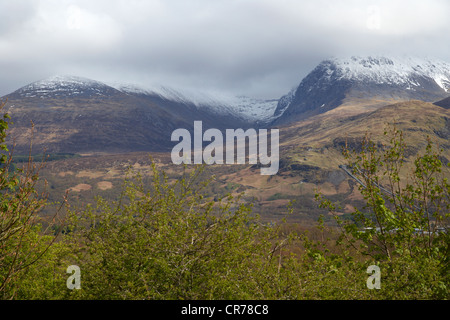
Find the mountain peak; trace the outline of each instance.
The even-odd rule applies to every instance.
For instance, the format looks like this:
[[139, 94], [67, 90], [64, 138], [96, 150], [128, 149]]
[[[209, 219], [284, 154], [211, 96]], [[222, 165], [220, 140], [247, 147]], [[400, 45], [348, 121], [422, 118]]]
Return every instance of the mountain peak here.
[[17, 90], [14, 94], [24, 98], [32, 98], [36, 97], [43, 98], [59, 96], [102, 96], [107, 95], [116, 90], [113, 88], [101, 82], [82, 77], [70, 75], [56, 75], [31, 83]]
[[323, 61], [301, 81], [298, 87], [280, 99], [274, 115], [278, 124], [304, 119], [310, 116], [326, 112], [339, 106], [345, 101], [356, 99], [387, 101], [400, 101], [413, 99], [432, 102], [447, 97], [450, 93], [450, 64], [438, 59], [411, 57], [385, 56], [354, 56], [342, 58], [331, 58]]

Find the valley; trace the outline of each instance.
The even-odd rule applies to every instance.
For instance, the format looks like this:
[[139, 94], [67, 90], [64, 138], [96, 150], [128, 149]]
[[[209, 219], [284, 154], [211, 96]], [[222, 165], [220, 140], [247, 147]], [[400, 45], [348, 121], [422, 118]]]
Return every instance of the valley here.
[[[308, 226], [315, 225], [318, 215], [323, 214], [327, 223], [334, 223], [326, 210], [320, 208], [314, 198], [318, 190], [327, 197], [343, 204], [342, 215], [349, 214], [356, 208], [361, 209], [363, 205], [363, 199], [358, 190], [358, 184], [338, 167], [346, 162], [341, 153], [342, 148], [346, 143], [352, 148], [357, 148], [367, 131], [382, 143], [387, 142], [383, 134], [387, 124], [393, 124], [403, 131], [408, 148], [407, 152], [410, 166], [416, 154], [423, 152], [426, 144], [426, 136], [430, 136], [436, 144], [443, 148], [442, 160], [444, 164], [448, 163], [450, 156], [449, 134], [450, 130], [450, 112], [433, 104], [419, 101], [397, 103], [362, 113], [346, 112], [346, 106], [334, 110], [311, 119], [280, 128], [280, 168], [277, 174], [272, 176], [261, 175], [259, 166], [250, 164], [204, 165], [203, 179], [208, 179], [214, 176], [205, 191], [205, 196], [212, 200], [230, 193], [234, 196], [241, 195], [243, 201], [253, 204], [253, 212], [261, 216], [264, 221], [278, 221], [282, 219]], [[170, 152], [131, 152], [129, 153], [91, 154], [48, 162], [41, 171], [42, 183], [46, 181], [49, 194], [49, 202], [60, 202], [67, 190], [70, 205], [82, 207], [89, 203], [94, 203], [97, 195], [109, 200], [118, 199], [122, 191], [124, 179], [138, 173], [150, 184], [152, 175], [152, 161], [160, 169], [167, 173], [169, 180], [179, 179], [184, 169], [182, 165], [173, 165]], [[56, 207], [48, 207], [45, 214], [50, 214]], [[288, 214], [288, 206], [292, 200], [292, 214]], [[192, 170], [196, 165], [188, 165], [186, 170]]]
[[[171, 142], [170, 135], [176, 128], [185, 128], [193, 133], [194, 121], [202, 120], [204, 128], [216, 128], [222, 131], [228, 128], [278, 128], [280, 135], [278, 174], [261, 177], [259, 165], [249, 164], [205, 165], [204, 179], [213, 177], [204, 195], [214, 200], [229, 193], [253, 204], [253, 211], [267, 221], [286, 219], [304, 224], [314, 224], [320, 214], [325, 214], [327, 222], [332, 222], [325, 209], [320, 209], [314, 198], [317, 191], [342, 204], [341, 215], [348, 214], [363, 204], [357, 183], [338, 167], [346, 162], [341, 153], [345, 145], [357, 150], [367, 132], [381, 145], [387, 142], [383, 134], [387, 125], [393, 125], [404, 133], [409, 163], [424, 150], [427, 137], [442, 148], [442, 163], [447, 164], [450, 158], [450, 112], [448, 108], [449, 65], [442, 63], [432, 68], [429, 61], [424, 61], [418, 74], [405, 74], [404, 69], [417, 70], [416, 66], [408, 67], [403, 60], [380, 58], [352, 58], [347, 60], [326, 60], [301, 81], [297, 90], [277, 100], [261, 101], [252, 98], [215, 96], [187, 93], [168, 88], [150, 90], [121, 84], [112, 86], [86, 78], [57, 76], [30, 84], [2, 98], [7, 104], [4, 110], [11, 115], [13, 123], [10, 127], [9, 143], [15, 143], [14, 156], [26, 161], [31, 137], [36, 161], [40, 161], [43, 153], [51, 155], [41, 173], [40, 191], [46, 186], [50, 202], [60, 202], [67, 191], [71, 205], [81, 207], [94, 202], [96, 195], [111, 200], [118, 200], [128, 171], [141, 174], [150, 184], [152, 161], [173, 180], [179, 179], [184, 166], [172, 164], [170, 152], [176, 142]], [[50, 214], [54, 207], [47, 207], [44, 215]], [[293, 212], [288, 215], [288, 207], [292, 201]]]

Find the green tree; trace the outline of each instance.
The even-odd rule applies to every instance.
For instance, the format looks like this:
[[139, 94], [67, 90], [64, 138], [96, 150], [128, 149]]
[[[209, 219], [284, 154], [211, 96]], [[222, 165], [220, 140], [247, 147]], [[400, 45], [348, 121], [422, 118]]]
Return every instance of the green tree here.
[[[0, 120], [0, 148], [2, 152], [0, 160], [0, 299], [9, 299], [16, 298], [20, 289], [20, 284], [30, 269], [44, 256], [56, 237], [51, 235], [45, 235], [38, 212], [45, 204], [45, 196], [36, 191], [35, 186], [38, 179], [39, 168], [34, 165], [31, 156], [28, 162], [21, 168], [15, 168], [11, 162], [12, 156], [6, 144], [7, 131], [11, 118], [6, 112]], [[0, 103], [0, 110], [4, 107], [5, 103]]]
[[149, 185], [144, 183], [138, 174], [126, 180], [123, 195], [119, 200], [111, 203], [99, 198], [97, 204], [81, 211], [72, 211], [73, 230], [70, 234], [75, 255], [69, 263], [79, 265], [82, 275], [81, 290], [72, 292], [72, 298], [95, 299], [233, 299], [264, 298], [290, 296], [292, 281], [287, 280], [291, 274], [281, 269], [279, 252], [288, 242], [287, 238], [279, 239], [276, 226], [261, 223], [251, 212], [251, 206], [229, 196], [216, 201], [204, 198], [202, 191], [209, 182], [198, 180], [203, 167], [184, 173], [177, 181], [169, 182], [166, 175], [153, 164], [153, 182]]
[[[448, 174], [448, 168], [442, 164], [441, 150], [437, 150], [431, 139], [427, 138], [424, 152], [411, 161], [406, 158], [406, 147], [402, 132], [394, 127], [386, 129], [384, 133], [389, 140], [387, 144], [379, 144], [366, 135], [359, 152], [346, 148], [342, 151], [348, 163], [344, 168], [359, 182], [359, 189], [367, 204], [363, 209], [352, 212], [352, 221], [341, 219], [338, 215], [334, 215], [338, 224], [342, 231], [338, 243], [342, 243], [365, 259], [364, 263], [378, 264], [382, 267], [384, 278], [384, 290], [377, 294], [385, 298], [449, 298], [449, 224], [450, 210]], [[334, 214], [338, 208], [319, 193], [316, 196], [322, 207]]]

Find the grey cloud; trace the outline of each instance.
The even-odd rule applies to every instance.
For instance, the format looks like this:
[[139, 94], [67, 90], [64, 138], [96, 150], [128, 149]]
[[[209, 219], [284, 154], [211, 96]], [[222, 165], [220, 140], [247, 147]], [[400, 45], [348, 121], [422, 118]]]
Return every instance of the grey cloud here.
[[101, 80], [136, 82], [143, 84], [158, 83], [204, 89], [214, 89], [266, 98], [278, 98], [289, 91], [321, 60], [330, 56], [341, 55], [395, 53], [436, 56], [450, 62], [449, 34], [450, 24], [446, 18], [446, 13], [450, 12], [450, 4], [444, 1], [423, 1], [375, 0], [370, 2], [321, 0], [317, 1], [278, 0], [218, 1], [199, 0], [191, 1], [172, 0], [158, 1], [121, 0], [111, 1], [58, 1], [43, 0], [38, 1], [20, 1], [10, 9], [11, 14], [6, 23], [0, 19], [0, 48], [0, 96], [17, 87], [51, 74], [71, 72]]
[[0, 2], [0, 36], [3, 41], [11, 37], [20, 35], [20, 32], [28, 28], [28, 22], [35, 17], [37, 10], [38, 3], [36, 1], [30, 2], [26, 0], [19, 0], [15, 1], [4, 1]]

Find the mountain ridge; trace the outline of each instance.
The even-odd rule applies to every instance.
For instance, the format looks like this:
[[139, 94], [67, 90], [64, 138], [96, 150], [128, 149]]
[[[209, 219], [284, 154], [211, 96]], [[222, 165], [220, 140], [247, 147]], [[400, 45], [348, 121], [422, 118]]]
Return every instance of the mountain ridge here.
[[[5, 111], [10, 113], [14, 123], [11, 127], [11, 133], [17, 143], [17, 152], [26, 152], [30, 136], [31, 120], [35, 125], [33, 148], [35, 152], [66, 152], [89, 153], [97, 150], [111, 152], [150, 151], [169, 151], [172, 145], [171, 132], [178, 128], [193, 129], [194, 121], [199, 120], [203, 121], [204, 128], [217, 128], [223, 130], [227, 128], [248, 128], [257, 122], [247, 114], [235, 112], [236, 106], [219, 105], [197, 104], [180, 94], [181, 99], [174, 99], [177, 92], [173, 90], [170, 95], [163, 95], [141, 90], [126, 90], [122, 88], [115, 88], [102, 82], [77, 76], [58, 75], [32, 82], [1, 98], [8, 101]], [[261, 113], [256, 112], [255, 119]], [[275, 108], [273, 101], [270, 107]], [[263, 104], [259, 108], [268, 107]]]
[[237, 97], [213, 92], [193, 92], [188, 90], [168, 87], [145, 87], [121, 83], [110, 84], [82, 77], [58, 75], [30, 83], [3, 97], [9, 100], [5, 111], [10, 112], [14, 122], [12, 130], [22, 151], [27, 150], [31, 120], [35, 125], [36, 153], [45, 149], [49, 152], [93, 152], [97, 150], [108, 152], [157, 151], [168, 151], [172, 148], [171, 132], [178, 128], [193, 130], [194, 121], [203, 120], [203, 127], [223, 130], [231, 128], [283, 127], [322, 114], [333, 111], [332, 116], [364, 113], [400, 101], [418, 100], [431, 102], [444, 101], [450, 94], [450, 64], [435, 60], [419, 60], [415, 58], [398, 59], [383, 57], [350, 57], [324, 60], [286, 95], [277, 100], [260, 100], [241, 96]]

